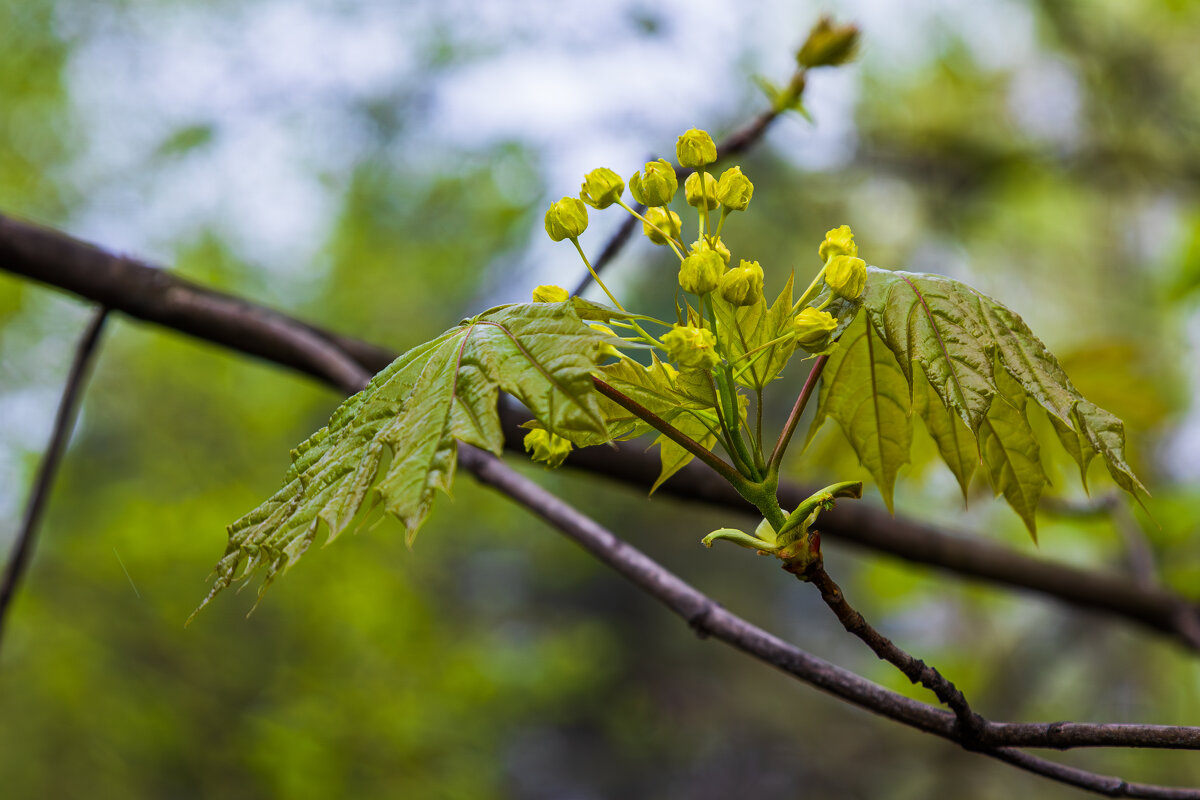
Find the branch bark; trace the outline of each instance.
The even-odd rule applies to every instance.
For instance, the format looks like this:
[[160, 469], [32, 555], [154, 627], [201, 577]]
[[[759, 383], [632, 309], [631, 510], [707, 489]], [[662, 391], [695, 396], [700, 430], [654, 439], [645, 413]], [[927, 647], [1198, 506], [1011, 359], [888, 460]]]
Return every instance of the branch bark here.
[[885, 717], [1051, 779], [1111, 797], [1168, 798], [1200, 800], [1200, 789], [1176, 788], [1133, 783], [1052, 762], [1011, 748], [1032, 746], [1061, 748], [1111, 746], [1120, 739], [1124, 746], [1200, 749], [1200, 728], [1067, 723], [993, 723], [980, 717], [970, 733], [964, 732], [954, 714], [886, 690], [842, 668], [800, 650], [731, 613], [629, 544], [486, 452], [464, 445], [459, 452], [460, 463], [480, 480], [536, 514], [676, 613], [703, 636], [712, 636], [831, 695]]
[[[64, 234], [0, 215], [0, 268], [105, 305], [117, 311], [308, 374], [347, 392], [356, 391], [358, 377], [337, 362], [344, 352], [369, 373], [379, 372], [397, 356], [384, 348], [326, 331], [249, 301], [202, 287], [132, 258], [119, 257]], [[1200, 651], [1200, 607], [1167, 589], [1139, 586], [1123, 576], [1081, 569], [1032, 557], [983, 541], [939, 530], [861, 503], [843, 504], [820, 518], [825, 543], [846, 543], [1009, 588], [1027, 589], [1090, 611], [1108, 613], [1170, 635]], [[573, 452], [566, 464], [647, 490], [658, 476], [659, 460], [636, 443], [622, 443], [616, 447], [590, 448]], [[755, 510], [728, 485], [699, 464], [690, 464], [661, 486], [658, 492], [756, 515]], [[521, 414], [502, 408], [509, 449], [522, 450]], [[793, 508], [816, 488], [782, 483], [779, 501]]]

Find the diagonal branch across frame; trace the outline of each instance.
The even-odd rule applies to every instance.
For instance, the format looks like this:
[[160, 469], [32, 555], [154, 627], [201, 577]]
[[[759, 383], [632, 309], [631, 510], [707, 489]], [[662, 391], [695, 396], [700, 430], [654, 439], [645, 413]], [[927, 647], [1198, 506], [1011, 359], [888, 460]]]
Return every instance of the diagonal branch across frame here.
[[[370, 374], [383, 369], [398, 355], [384, 348], [324, 330], [258, 304], [195, 284], [138, 260], [117, 256], [64, 234], [0, 215], [0, 269], [76, 294], [137, 318], [305, 373], [347, 392], [355, 379], [338, 356], [345, 354]], [[1200, 651], [1200, 605], [1162, 587], [1142, 586], [1127, 578], [1033, 558], [991, 543], [945, 532], [864, 504], [843, 504], [821, 518], [826, 543], [853, 545], [1006, 587], [1033, 591], [1087, 610], [1113, 614], [1175, 638]], [[653, 485], [659, 469], [658, 459], [635, 444], [621, 443], [613, 448], [590, 448], [573, 452], [566, 465], [646, 489]], [[658, 492], [753, 513], [751, 507], [728, 485], [700, 465], [690, 464], [665, 483]], [[524, 433], [520, 413], [502, 409], [508, 448], [521, 452]], [[779, 500], [794, 507], [812, 492], [812, 488], [783, 483]]]
[[[548, 521], [599, 558], [684, 617], [695, 629], [723, 640], [764, 661], [849, 702], [1040, 775], [1107, 796], [1200, 800], [1200, 790], [1135, 784], [1048, 761], [1012, 748], [1019, 747], [1144, 747], [1200, 749], [1200, 729], [1174, 726], [1062, 723], [993, 723], [978, 716], [967, 731], [956, 715], [884, 690], [860, 677], [792, 647], [720, 608], [717, 604], [632, 547], [489, 454], [464, 444], [460, 449], [460, 462], [483, 483], [494, 487]], [[263, 310], [272, 323], [264, 328], [278, 339], [268, 339], [272, 345], [281, 345], [314, 373], [347, 393], [360, 390], [371, 376], [358, 359], [305, 325], [289, 326], [288, 317]], [[204, 292], [210, 301], [221, 296]], [[185, 312], [197, 306], [184, 304]]]

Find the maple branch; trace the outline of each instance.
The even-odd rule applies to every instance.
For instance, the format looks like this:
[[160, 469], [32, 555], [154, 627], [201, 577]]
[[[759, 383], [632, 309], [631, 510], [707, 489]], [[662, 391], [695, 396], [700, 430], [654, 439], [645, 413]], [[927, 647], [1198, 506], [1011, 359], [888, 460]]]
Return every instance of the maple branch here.
[[798, 577], [812, 583], [820, 592], [822, 599], [833, 612], [846, 631], [863, 641], [880, 659], [892, 664], [915, 685], [922, 685], [931, 690], [941, 702], [951, 708], [955, 714], [964, 738], [977, 736], [984, 722], [981, 716], [973, 712], [962, 692], [936, 669], [907, 653], [878, 631], [847, 601], [840, 587], [824, 570], [823, 559], [817, 558]]
[[54, 421], [50, 440], [38, 469], [27, 503], [21, 525], [16, 535], [0, 588], [0, 640], [2, 640], [8, 611], [18, 589], [33, 553], [37, 532], [57, 470], [73, 429], [78, 401], [85, 383], [87, 372], [108, 315], [108, 308], [101, 306], [92, 316], [77, 345], [73, 361], [69, 370]]
[[1200, 749], [1200, 727], [1064, 723], [995, 723], [978, 716], [971, 732], [965, 732], [954, 714], [886, 690], [849, 671], [814, 656], [783, 641], [726, 610], [630, 544], [483, 450], [463, 445], [459, 452], [460, 463], [485, 485], [491, 486], [543, 519], [677, 614], [702, 636], [712, 636], [835, 697], [878, 714], [1042, 776], [1100, 794], [1115, 797], [1200, 799], [1200, 790], [1138, 784], [1065, 766], [1018, 751], [1012, 747], [1050, 747], [1060, 749], [1107, 746]]
[[[460, 463], [486, 484], [495, 487], [558, 527], [590, 552], [685, 618], [699, 633], [710, 634], [837, 697], [920, 730], [932, 733], [1039, 775], [1109, 796], [1200, 799], [1200, 791], [1136, 784], [1062, 765], [1011, 749], [1018, 746], [1067, 748], [1104, 746], [1200, 749], [1200, 729], [1171, 726], [1063, 723], [993, 723], [979, 718], [975, 729], [966, 734], [954, 715], [883, 689], [858, 676], [785, 643], [720, 608], [714, 602], [629, 545], [487, 453], [463, 444], [459, 454]], [[290, 323], [286, 317], [269, 312], [275, 324], [263, 325], [266, 346], [246, 351], [258, 353], [267, 347], [282, 348], [307, 369], [348, 392], [360, 389], [370, 376], [359, 360], [330, 342], [331, 338], [307, 327], [281, 334], [278, 326]], [[211, 292], [208, 296], [219, 306], [223, 298]], [[189, 312], [196, 306], [185, 303], [177, 307]], [[0, 247], [0, 267], [5, 253]]]
[[[324, 330], [249, 301], [198, 285], [135, 259], [117, 256], [68, 235], [0, 215], [0, 269], [56, 287], [134, 317], [302, 372], [349, 393], [356, 390], [358, 378], [338, 360], [344, 352], [369, 373], [379, 372], [397, 356], [384, 348]], [[982, 540], [948, 532], [901, 517], [866, 503], [843, 504], [820, 518], [825, 543], [845, 543], [1010, 588], [1028, 589], [1088, 610], [1112, 614], [1174, 637], [1200, 651], [1200, 606], [1165, 588], [1139, 586], [1124, 576], [1088, 570], [1033, 557]], [[621, 443], [574, 451], [565, 464], [645, 489], [654, 484], [660, 469], [659, 460], [636, 443]], [[657, 492], [757, 515], [757, 510], [703, 465], [689, 464], [661, 486]], [[501, 407], [509, 449], [522, 451], [521, 413]], [[815, 489], [785, 482], [778, 487], [779, 501], [786, 507], [795, 507]]]

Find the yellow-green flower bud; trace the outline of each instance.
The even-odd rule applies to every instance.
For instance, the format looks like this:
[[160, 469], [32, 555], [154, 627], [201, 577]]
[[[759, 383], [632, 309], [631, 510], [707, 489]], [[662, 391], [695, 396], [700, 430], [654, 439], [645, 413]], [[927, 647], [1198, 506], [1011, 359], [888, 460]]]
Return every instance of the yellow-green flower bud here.
[[746, 209], [753, 195], [753, 184], [742, 172], [739, 166], [734, 166], [724, 172], [718, 182], [717, 187], [717, 198], [720, 203], [731, 210], [742, 211]]
[[656, 244], [663, 245], [667, 243], [667, 239], [664, 234], [674, 239], [678, 239], [681, 229], [681, 219], [678, 214], [665, 208], [658, 207], [648, 209], [644, 215], [645, 219], [642, 226], [644, 235]]
[[540, 303], [556, 303], [565, 302], [569, 297], [567, 290], [555, 285], [540, 285], [533, 290], [532, 297], [533, 302]]
[[860, 31], [854, 24], [836, 25], [830, 17], [826, 16], [821, 18], [811, 30], [808, 38], [795, 57], [800, 67], [807, 68], [841, 65], [849, 61], [854, 57]]
[[688, 370], [712, 369], [720, 363], [720, 357], [716, 350], [716, 340], [711, 331], [699, 327], [674, 325], [672, 330], [662, 336], [661, 341], [666, 348], [668, 355], [681, 369]]
[[753, 305], [763, 294], [764, 274], [759, 262], [742, 260], [737, 268], [731, 269], [722, 276], [719, 285], [719, 292], [723, 299], [735, 306], [744, 306]]
[[679, 277], [679, 284], [687, 292], [698, 295], [703, 295], [716, 289], [725, 270], [725, 263], [717, 251], [710, 249], [697, 249], [685, 258], [680, 266]]
[[[717, 179], [707, 172], [696, 172], [689, 175], [685, 183], [685, 197], [688, 205], [699, 208], [707, 201], [707, 210], [714, 210], [719, 204], [716, 193], [717, 187]], [[704, 183], [703, 195], [701, 189], [701, 179]]]
[[827, 232], [824, 240], [819, 247], [819, 256], [823, 262], [827, 263], [833, 257], [838, 255], [857, 256], [858, 249], [853, 237], [853, 233], [848, 225], [843, 225]]
[[847, 255], [838, 255], [831, 258], [825, 267], [825, 281], [836, 294], [847, 299], [854, 300], [861, 296], [865, 285], [867, 275], [865, 261], [859, 258]]
[[586, 208], [579, 199], [571, 197], [565, 197], [552, 204], [545, 215], [545, 229], [552, 240], [557, 242], [566, 239], [575, 239], [587, 229], [588, 219]]
[[731, 259], [731, 253], [720, 237], [705, 236], [691, 244], [690, 252], [694, 253], [705, 250], [711, 250], [718, 253], [727, 267]]
[[805, 307], [800, 313], [793, 318], [793, 329], [796, 335], [797, 343], [808, 348], [813, 348], [821, 344], [831, 332], [835, 330], [838, 324], [837, 319], [827, 312], [818, 310], [812, 307]]
[[555, 468], [561, 465], [573, 448], [572, 442], [541, 428], [536, 428], [526, 434], [523, 441], [525, 450], [531, 453], [531, 460], [546, 462], [548, 467]]
[[716, 146], [710, 135], [705, 131], [697, 129], [690, 129], [678, 138], [676, 148], [678, 160], [681, 166], [685, 167], [696, 168], [702, 167], [715, 161], [717, 157]]
[[663, 206], [670, 202], [678, 187], [678, 183], [674, 168], [664, 158], [656, 161], [646, 163], [643, 172], [634, 173], [629, 180], [630, 191], [636, 201], [648, 207]]
[[604, 167], [593, 170], [587, 174], [581, 187], [580, 198], [589, 205], [597, 209], [605, 209], [617, 201], [621, 196], [624, 190], [625, 184], [622, 178], [612, 170]]

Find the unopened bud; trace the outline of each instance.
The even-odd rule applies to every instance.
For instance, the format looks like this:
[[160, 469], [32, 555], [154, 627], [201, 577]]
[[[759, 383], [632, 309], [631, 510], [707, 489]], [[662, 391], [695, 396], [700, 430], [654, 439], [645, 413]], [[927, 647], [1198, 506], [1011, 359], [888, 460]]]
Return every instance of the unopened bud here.
[[649, 208], [644, 215], [645, 219], [642, 225], [644, 235], [653, 243], [661, 245], [667, 244], [668, 238], [678, 239], [681, 229], [681, 218], [677, 213], [661, 207]]
[[837, 319], [827, 312], [818, 310], [812, 307], [805, 307], [793, 320], [793, 328], [796, 334], [797, 343], [809, 349], [814, 349], [823, 343], [829, 335], [837, 326]]
[[841, 65], [853, 59], [858, 41], [860, 31], [854, 24], [836, 25], [830, 17], [826, 16], [821, 18], [811, 30], [808, 38], [797, 54], [796, 58], [799, 65], [804, 68]]
[[532, 297], [533, 302], [540, 303], [557, 303], [564, 302], [569, 298], [569, 294], [564, 288], [554, 285], [540, 285], [533, 290]]
[[552, 204], [545, 215], [545, 229], [552, 240], [557, 242], [566, 239], [575, 239], [586, 230], [588, 223], [588, 218], [585, 205], [579, 199], [571, 197], [565, 197]]
[[532, 429], [523, 439], [525, 451], [531, 452], [531, 460], [546, 462], [548, 467], [555, 468], [561, 465], [573, 448], [572, 442], [541, 428]]
[[[717, 179], [707, 172], [696, 172], [689, 175], [685, 183], [685, 197], [688, 205], [699, 208], [707, 202], [707, 210], [714, 210], [719, 204], [717, 197]], [[704, 189], [701, 191], [701, 180], [703, 180]]]
[[726, 267], [731, 259], [731, 252], [720, 237], [712, 236], [703, 236], [702, 238], [692, 243], [689, 252], [694, 253], [701, 251], [708, 250], [714, 251], [720, 255]]
[[830, 259], [825, 268], [825, 281], [836, 294], [847, 299], [854, 300], [861, 296], [865, 285], [867, 275], [865, 262], [861, 258], [845, 255], [837, 255]]
[[634, 173], [629, 180], [629, 188], [635, 200], [648, 207], [663, 206], [670, 202], [678, 187], [678, 183], [674, 169], [664, 158], [656, 161], [646, 163], [643, 172]]
[[581, 187], [580, 198], [589, 205], [597, 209], [604, 209], [616, 202], [624, 191], [625, 184], [621, 177], [611, 169], [601, 167], [593, 170], [587, 174]]
[[716, 161], [717, 156], [716, 147], [710, 135], [705, 131], [691, 128], [678, 138], [676, 148], [678, 161], [682, 167], [699, 168]]
[[831, 258], [838, 255], [857, 256], [858, 249], [853, 236], [851, 229], [848, 225], [843, 225], [827, 232], [824, 240], [819, 247], [819, 256], [824, 263], [828, 263]]
[[739, 166], [734, 166], [724, 172], [718, 182], [717, 189], [717, 198], [720, 203], [731, 210], [742, 211], [746, 209], [752, 197], [754, 188], [751, 182], [742, 172]]
[[716, 351], [716, 340], [711, 331], [699, 327], [675, 325], [671, 330], [662, 336], [661, 341], [666, 348], [669, 357], [683, 370], [694, 370], [711, 369], [720, 363], [720, 357]]
[[697, 249], [685, 258], [680, 266], [679, 277], [679, 284], [687, 292], [698, 295], [704, 295], [716, 289], [725, 270], [725, 263], [717, 251], [710, 249]]
[[731, 304], [737, 306], [746, 306], [755, 304], [762, 296], [764, 275], [760, 264], [756, 261], [750, 262], [743, 259], [737, 268], [730, 269], [721, 278], [719, 284], [719, 292], [722, 298]]

